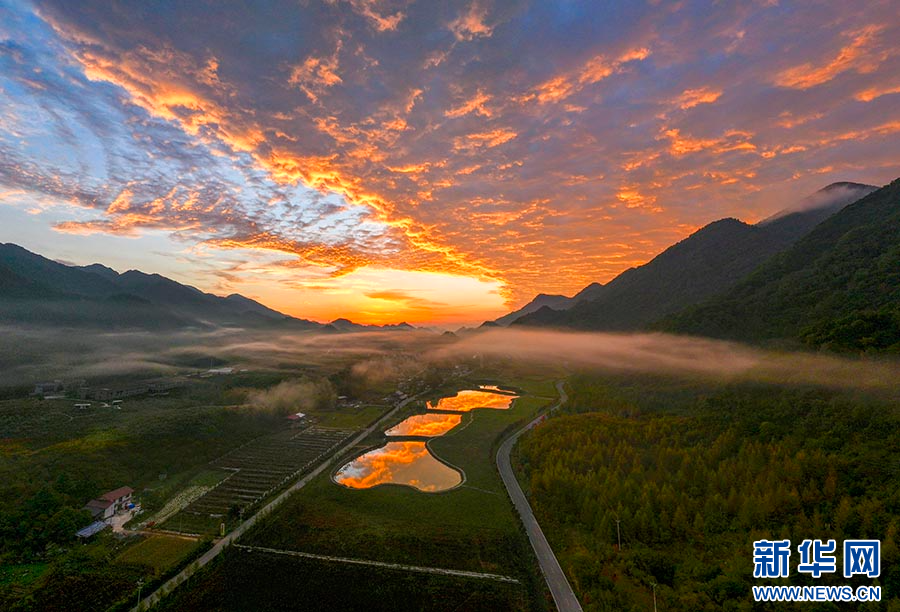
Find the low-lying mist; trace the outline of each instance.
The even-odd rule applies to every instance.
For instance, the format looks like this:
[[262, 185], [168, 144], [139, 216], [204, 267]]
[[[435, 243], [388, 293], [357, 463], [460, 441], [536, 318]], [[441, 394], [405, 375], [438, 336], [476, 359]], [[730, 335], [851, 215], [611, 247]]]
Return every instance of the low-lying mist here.
[[[734, 381], [740, 380], [868, 389], [896, 389], [900, 376], [900, 360], [849, 358], [819, 353], [772, 351], [724, 341], [653, 333], [624, 334], [575, 332], [503, 328], [468, 334], [457, 338], [428, 332], [314, 333], [281, 333], [226, 329], [211, 332], [188, 331], [166, 334], [142, 332], [97, 333], [6, 328], [0, 336], [0, 386], [27, 385], [44, 379], [102, 379], [125, 375], [157, 376], [200, 370], [225, 364], [237, 368], [274, 370], [298, 377], [303, 370], [314, 369], [323, 374], [350, 367], [354, 377], [372, 382], [412, 375], [427, 365], [450, 365], [477, 357], [521, 361], [533, 364], [612, 372], [645, 372]], [[275, 396], [260, 399], [260, 406], [277, 403]]]
[[246, 398], [245, 406], [253, 410], [278, 415], [285, 415], [298, 412], [305, 412], [333, 408], [337, 399], [337, 395], [333, 387], [327, 379], [298, 379], [284, 381], [268, 389], [251, 391]]
[[900, 380], [900, 361], [847, 358], [822, 353], [782, 352], [767, 350], [719, 340], [654, 333], [623, 334], [511, 329], [507, 328], [470, 335], [449, 346], [436, 349], [431, 357], [444, 359], [460, 356], [480, 355], [606, 371], [676, 374], [726, 380], [800, 384], [868, 389], [896, 389]]

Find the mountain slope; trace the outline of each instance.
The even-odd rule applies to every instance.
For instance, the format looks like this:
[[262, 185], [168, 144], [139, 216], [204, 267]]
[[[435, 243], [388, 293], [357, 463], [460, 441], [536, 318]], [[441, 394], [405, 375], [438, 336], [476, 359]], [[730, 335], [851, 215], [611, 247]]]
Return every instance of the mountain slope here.
[[29, 251], [16, 244], [0, 244], [0, 264], [4, 265], [17, 275], [31, 282], [33, 297], [45, 297], [45, 292], [51, 289], [53, 293], [79, 295], [90, 294], [100, 297], [107, 297], [120, 291], [115, 282], [88, 269], [61, 264]]
[[533, 300], [521, 308], [496, 319], [491, 322], [486, 322], [502, 326], [506, 326], [523, 316], [531, 313], [545, 306], [555, 310], [563, 310], [569, 307], [572, 298], [562, 295], [538, 294]]
[[20, 324], [157, 329], [168, 329], [189, 326], [235, 325], [256, 327], [275, 325], [317, 330], [320, 324], [283, 315], [248, 298], [236, 294], [225, 298], [209, 294], [159, 275], [132, 270], [121, 274], [99, 264], [81, 267], [62, 264], [43, 257], [14, 244], [0, 244], [0, 323]]
[[845, 208], [823, 222], [793, 246], [772, 259], [726, 293], [676, 315], [663, 322], [662, 328], [674, 331], [747, 340], [760, 340], [776, 338], [801, 338], [810, 345], [849, 350], [870, 349], [900, 349], [900, 183], [899, 179]]
[[507, 326], [523, 316], [544, 308], [548, 308], [555, 311], [567, 310], [581, 301], [593, 299], [601, 294], [604, 286], [600, 283], [594, 282], [589, 285], [571, 297], [554, 294], [539, 294], [530, 302], [521, 308], [495, 320], [486, 322], [482, 327], [499, 326]]
[[594, 292], [590, 299], [581, 300], [569, 308], [560, 312], [543, 308], [514, 320], [514, 325], [550, 326], [583, 329], [624, 331], [644, 328], [666, 316], [728, 290], [766, 260], [787, 248], [836, 211], [877, 188], [871, 186], [847, 183], [830, 185], [800, 203], [801, 210], [783, 212], [754, 226], [731, 218], [711, 223], [675, 245], [671, 246], [645, 265], [628, 270]]

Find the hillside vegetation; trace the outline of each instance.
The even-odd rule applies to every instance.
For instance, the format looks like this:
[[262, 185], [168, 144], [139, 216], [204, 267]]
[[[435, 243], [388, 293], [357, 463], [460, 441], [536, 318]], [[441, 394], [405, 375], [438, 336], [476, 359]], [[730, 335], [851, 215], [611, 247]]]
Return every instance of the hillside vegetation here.
[[548, 326], [587, 330], [624, 331], [643, 329], [664, 317], [727, 291], [772, 257], [788, 248], [810, 232], [815, 226], [848, 204], [873, 191], [873, 186], [849, 183], [837, 183], [817, 192], [803, 206], [815, 204], [814, 208], [783, 212], [754, 226], [730, 217], [710, 223], [687, 238], [668, 248], [646, 264], [627, 270], [604, 286], [600, 286], [588, 296], [561, 309], [551, 303], [515, 319], [514, 325]]
[[900, 183], [900, 179], [848, 206], [822, 223], [792, 247], [773, 258], [728, 292], [662, 322], [662, 329], [693, 334], [752, 341], [780, 338], [798, 339], [811, 346], [835, 350], [900, 352]]
[[[652, 610], [651, 585], [656, 583], [660, 611], [751, 610], [751, 585], [766, 583], [752, 578], [752, 542], [757, 539], [790, 538], [796, 544], [807, 538], [878, 538], [882, 540], [882, 574], [879, 580], [852, 581], [839, 575], [813, 581], [795, 572], [786, 584], [881, 584], [886, 601], [865, 610], [900, 610], [900, 571], [897, 541], [900, 524], [900, 473], [895, 458], [900, 450], [900, 412], [897, 404], [824, 390], [744, 385], [690, 390], [666, 381], [638, 380], [604, 383], [591, 376], [574, 379], [570, 414], [549, 420], [521, 441], [518, 460], [535, 512], [586, 610]], [[800, 604], [764, 609], [829, 610]], [[623, 547], [618, 551], [617, 518]]]

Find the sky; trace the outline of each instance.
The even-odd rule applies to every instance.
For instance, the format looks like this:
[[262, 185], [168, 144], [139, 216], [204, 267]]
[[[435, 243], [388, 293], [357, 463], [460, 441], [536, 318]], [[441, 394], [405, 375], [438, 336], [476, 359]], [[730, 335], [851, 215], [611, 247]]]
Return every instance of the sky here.
[[837, 180], [883, 185], [900, 175], [900, 19], [894, 2], [699, 2], [327, 0], [258, 3], [61, 0], [32, 2], [0, 0], [0, 238], [69, 264], [101, 262], [116, 269], [156, 272], [218, 294], [241, 293], [294, 316], [325, 321], [341, 316], [360, 322], [469, 323], [494, 318], [542, 293], [572, 294], [593, 281], [605, 282], [714, 220], [731, 216], [753, 223]]

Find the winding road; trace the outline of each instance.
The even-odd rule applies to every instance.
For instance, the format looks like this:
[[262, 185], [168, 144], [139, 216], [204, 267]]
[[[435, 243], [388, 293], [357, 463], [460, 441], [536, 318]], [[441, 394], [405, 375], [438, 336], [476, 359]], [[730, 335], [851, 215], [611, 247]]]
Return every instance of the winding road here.
[[555, 410], [567, 401], [568, 397], [563, 387], [563, 381], [557, 381], [556, 386], [560, 398], [558, 402], [508, 438], [499, 447], [496, 458], [498, 468], [502, 479], [512, 501], [519, 514], [557, 608], [561, 612], [581, 612], [582, 608], [576, 597], [570, 584], [536, 519], [525, 495], [515, 476], [510, 459], [511, 450], [521, 435], [538, 424], [546, 414]]

